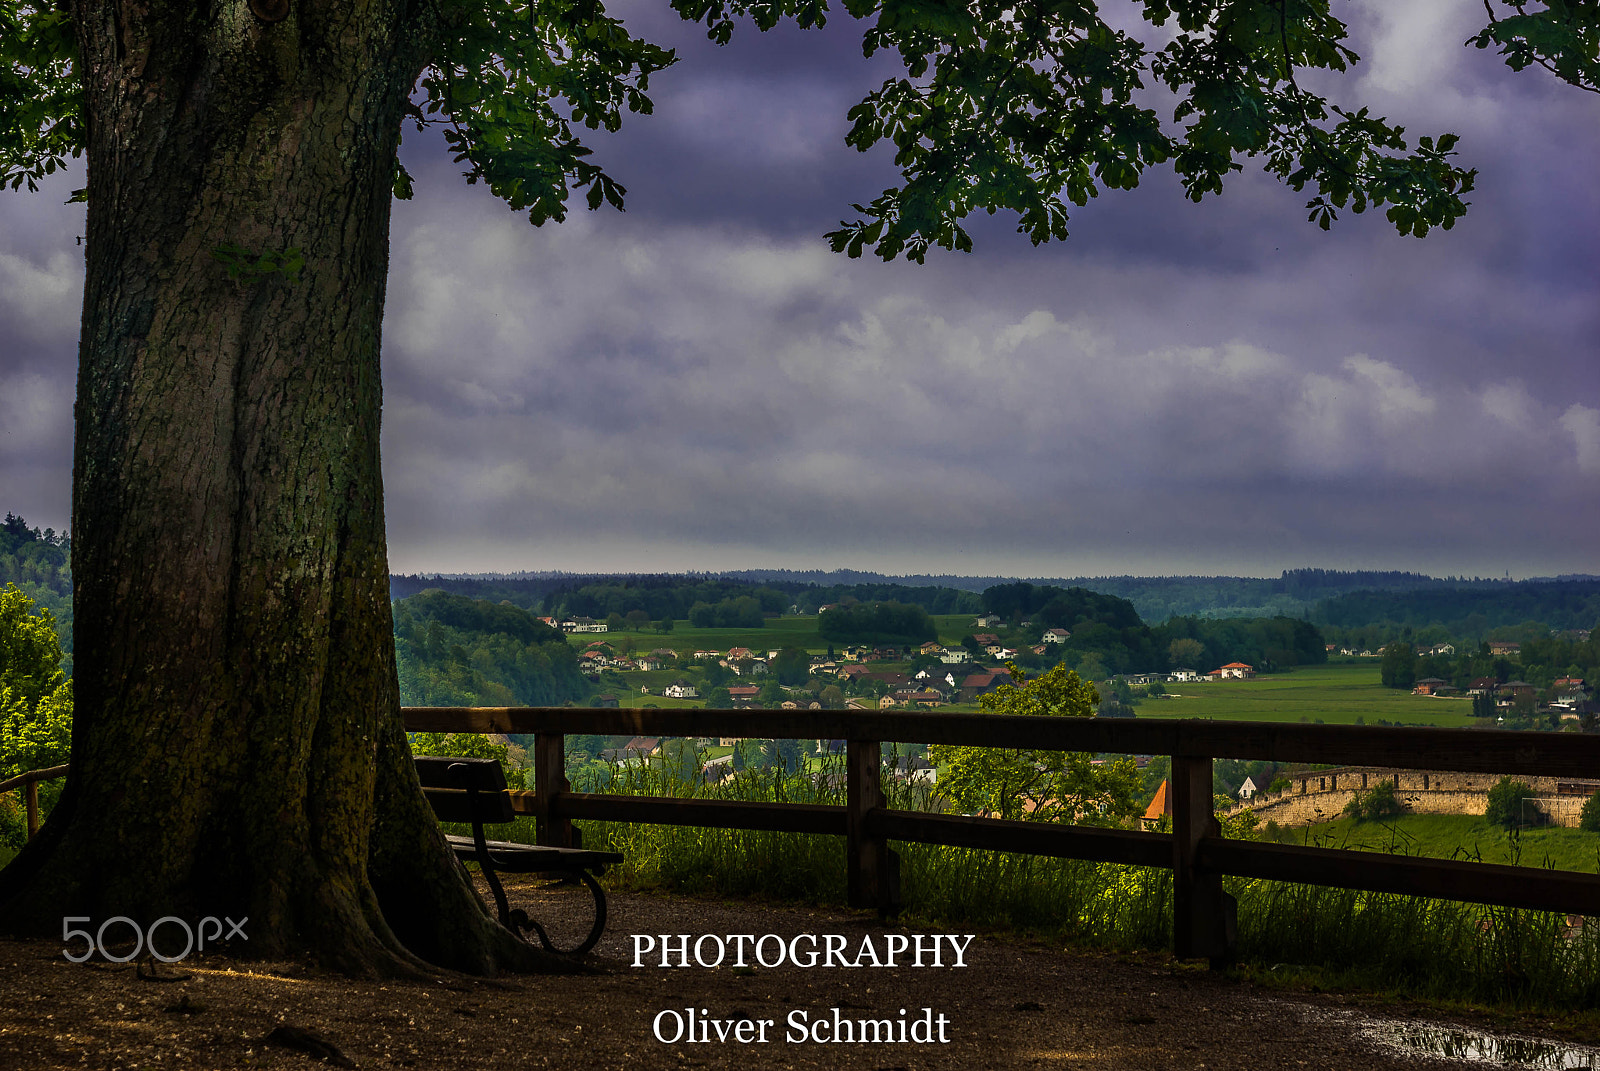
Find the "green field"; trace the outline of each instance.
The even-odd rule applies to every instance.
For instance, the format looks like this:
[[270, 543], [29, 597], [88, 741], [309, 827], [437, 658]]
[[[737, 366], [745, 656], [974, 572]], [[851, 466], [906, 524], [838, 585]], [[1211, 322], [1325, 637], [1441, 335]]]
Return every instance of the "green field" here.
[[1371, 726], [1383, 721], [1393, 724], [1457, 727], [1473, 725], [1470, 700], [1412, 695], [1409, 691], [1382, 687], [1379, 664], [1373, 663], [1299, 667], [1291, 672], [1268, 675], [1254, 679], [1165, 685], [1174, 694], [1166, 698], [1145, 700], [1137, 707], [1137, 716], [1289, 722], [1357, 723], [1358, 719]]
[[1405, 815], [1395, 819], [1358, 822], [1350, 817], [1313, 826], [1279, 830], [1279, 842], [1327, 847], [1539, 867], [1590, 873], [1600, 872], [1600, 834], [1569, 828], [1556, 827], [1528, 828], [1514, 836], [1503, 828], [1490, 825], [1482, 816], [1450, 815]]
[[673, 632], [662, 634], [649, 630], [634, 632], [623, 630], [595, 635], [572, 635], [568, 641], [580, 651], [590, 640], [603, 639], [614, 644], [623, 637], [633, 637], [637, 651], [642, 653], [658, 648], [671, 648], [677, 651], [702, 649], [715, 650], [725, 653], [732, 647], [747, 647], [763, 656], [767, 651], [792, 646], [821, 651], [826, 649], [828, 643], [817, 636], [817, 616], [807, 616], [770, 618], [764, 627], [755, 629], [693, 628], [684, 621], [676, 622]]

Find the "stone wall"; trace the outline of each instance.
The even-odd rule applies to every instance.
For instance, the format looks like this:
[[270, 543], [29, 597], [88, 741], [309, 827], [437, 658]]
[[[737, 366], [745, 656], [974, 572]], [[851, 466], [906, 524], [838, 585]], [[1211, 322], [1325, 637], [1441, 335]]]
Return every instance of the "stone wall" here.
[[[1397, 796], [1411, 814], [1483, 815], [1486, 811], [1488, 790], [1500, 780], [1500, 776], [1443, 771], [1400, 770], [1368, 767], [1348, 767], [1295, 775], [1290, 789], [1277, 793], [1257, 793], [1249, 803], [1236, 806], [1228, 813], [1235, 814], [1248, 808], [1264, 823], [1269, 820], [1285, 826], [1301, 826], [1336, 819], [1360, 791], [1368, 791], [1385, 781], [1397, 784]], [[1542, 820], [1556, 825], [1576, 827], [1586, 796], [1558, 792], [1558, 778], [1520, 776], [1534, 791], [1536, 798], [1528, 804], [1530, 820], [1536, 811]]]

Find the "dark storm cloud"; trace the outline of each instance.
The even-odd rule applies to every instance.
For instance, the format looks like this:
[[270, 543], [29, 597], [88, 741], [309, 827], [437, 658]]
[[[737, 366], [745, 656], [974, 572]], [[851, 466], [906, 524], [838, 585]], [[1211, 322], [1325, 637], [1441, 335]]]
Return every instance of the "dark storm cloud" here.
[[[742, 30], [725, 50], [651, 3], [618, 8], [637, 32], [679, 49], [684, 61], [652, 84], [658, 112], [592, 139], [597, 160], [630, 188], [627, 214], [576, 212], [568, 224], [536, 229], [461, 179], [434, 138], [410, 134], [404, 149], [419, 197], [396, 208], [386, 342], [385, 466], [392, 559], [397, 569], [550, 568], [663, 569], [776, 565], [1069, 575], [1082, 572], [1273, 572], [1287, 566], [1404, 567], [1464, 573], [1599, 571], [1592, 534], [1600, 524], [1600, 283], [1597, 101], [1534, 72], [1509, 73], [1493, 55], [1460, 47], [1478, 18], [1472, 3], [1359, 1], [1346, 8], [1367, 63], [1327, 87], [1425, 134], [1454, 129], [1479, 177], [1471, 214], [1450, 232], [1400, 239], [1378, 212], [1344, 218], [1329, 234], [1304, 223], [1304, 198], [1247, 166], [1221, 197], [1187, 203], [1168, 170], [1074, 210], [1070, 241], [1034, 249], [1002, 217], [975, 222], [976, 254], [935, 254], [924, 267], [835, 257], [819, 236], [896, 178], [886, 150], [861, 155], [843, 147], [847, 109], [896, 68], [860, 59], [859, 28], [843, 17], [822, 32]], [[25, 299], [0, 286], [0, 483], [65, 503], [79, 221], [33, 219], [14, 195], [0, 200], [0, 282], [21, 278]]]

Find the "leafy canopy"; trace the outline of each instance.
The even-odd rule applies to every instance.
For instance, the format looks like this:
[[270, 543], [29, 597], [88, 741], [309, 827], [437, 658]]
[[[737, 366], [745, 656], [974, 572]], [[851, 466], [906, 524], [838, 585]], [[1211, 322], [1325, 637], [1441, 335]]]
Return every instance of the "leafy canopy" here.
[[[985, 813], [1004, 819], [1026, 819], [1083, 824], [1110, 824], [1135, 814], [1140, 778], [1132, 759], [1123, 757], [1102, 765], [1094, 765], [1091, 754], [1042, 750], [989, 748], [939, 745], [929, 748], [930, 758], [942, 771], [938, 785], [967, 813]], [[985, 712], [1025, 716], [1091, 717], [1100, 698], [1094, 687], [1060, 663], [1050, 671], [1020, 685], [1004, 685], [978, 698]], [[1015, 663], [1007, 665], [1014, 680], [1023, 678]]]
[[[49, 611], [34, 612], [34, 602], [13, 584], [0, 589], [0, 781], [30, 770], [43, 769], [66, 763], [69, 759], [73, 707], [72, 684], [60, 667], [63, 656]], [[0, 844], [19, 848], [25, 833], [17, 794], [0, 794]], [[41, 784], [41, 800], [46, 812], [60, 793], [60, 781]]]
[[[1225, 178], [1252, 157], [1296, 191], [1310, 191], [1308, 218], [1326, 230], [1341, 212], [1381, 208], [1400, 233], [1421, 236], [1464, 215], [1476, 172], [1455, 165], [1455, 134], [1407, 138], [1405, 129], [1363, 108], [1340, 106], [1301, 84], [1305, 71], [1345, 71], [1358, 60], [1328, 0], [1128, 0], [1156, 45], [1106, 21], [1096, 0], [967, 0], [844, 0], [845, 12], [863, 23], [863, 54], [893, 51], [905, 68], [850, 110], [847, 143], [863, 151], [888, 141], [903, 182], [886, 190], [827, 236], [836, 251], [922, 261], [931, 245], [969, 251], [973, 242], [960, 222], [974, 211], [1015, 213], [1018, 231], [1035, 243], [1067, 237], [1068, 210], [1109, 189], [1132, 189], [1150, 166], [1170, 163], [1191, 200], [1221, 191]], [[625, 112], [650, 113], [649, 79], [675, 61], [675, 54], [631, 35], [599, 0], [442, 0], [412, 9], [432, 48], [413, 95], [411, 117], [417, 128], [438, 124], [469, 182], [481, 182], [536, 224], [565, 218], [568, 193], [583, 189], [588, 207], [623, 206], [624, 188], [592, 161], [574, 128], [616, 130]], [[68, 15], [38, 0], [0, 0], [0, 183], [31, 188], [82, 149], [86, 132]], [[1600, 0], [1484, 0], [1489, 24], [1467, 44], [1496, 49], [1513, 70], [1536, 65], [1586, 91], [1600, 87]], [[826, 24], [827, 0], [671, 0], [673, 8], [726, 44], [740, 18], [766, 30], [789, 18], [804, 28]], [[410, 196], [411, 178], [397, 165], [395, 195]]]

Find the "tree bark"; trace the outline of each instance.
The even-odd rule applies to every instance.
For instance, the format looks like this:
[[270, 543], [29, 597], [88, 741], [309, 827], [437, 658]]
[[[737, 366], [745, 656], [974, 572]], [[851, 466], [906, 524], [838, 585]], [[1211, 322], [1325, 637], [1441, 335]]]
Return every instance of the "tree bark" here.
[[[0, 877], [0, 915], [16, 930], [59, 934], [63, 915], [244, 919], [249, 955], [313, 954], [341, 970], [365, 974], [418, 972], [426, 962], [477, 972], [551, 964], [492, 922], [453, 861], [418, 787], [399, 717], [379, 465], [380, 343], [392, 187], [402, 110], [423, 62], [420, 27], [402, 0], [112, 4], [74, 0], [88, 125], [89, 219], [74, 472], [75, 724], [70, 781], [46, 829]], [[297, 279], [270, 267], [294, 249], [305, 260]]]

